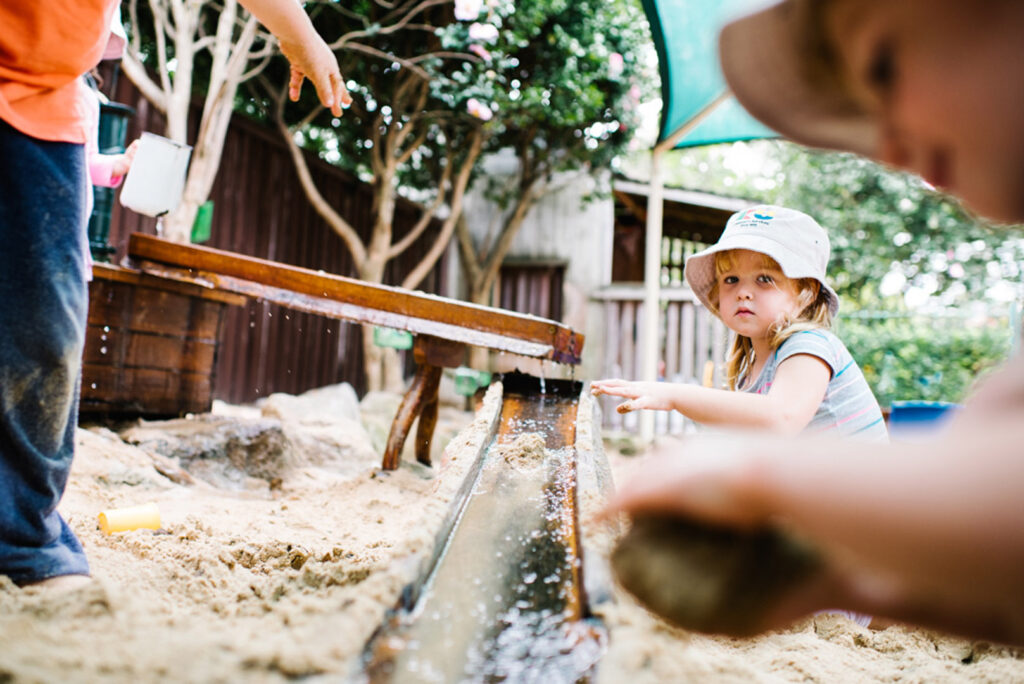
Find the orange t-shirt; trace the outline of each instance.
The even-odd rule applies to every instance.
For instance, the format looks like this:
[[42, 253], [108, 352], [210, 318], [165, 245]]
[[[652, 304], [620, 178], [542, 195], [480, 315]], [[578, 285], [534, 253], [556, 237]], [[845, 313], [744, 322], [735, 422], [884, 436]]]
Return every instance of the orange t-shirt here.
[[0, 118], [24, 134], [43, 140], [79, 143], [87, 142], [90, 100], [80, 77], [98, 63], [105, 47], [113, 13], [119, 9], [119, 0], [1, 0], [0, 5]]

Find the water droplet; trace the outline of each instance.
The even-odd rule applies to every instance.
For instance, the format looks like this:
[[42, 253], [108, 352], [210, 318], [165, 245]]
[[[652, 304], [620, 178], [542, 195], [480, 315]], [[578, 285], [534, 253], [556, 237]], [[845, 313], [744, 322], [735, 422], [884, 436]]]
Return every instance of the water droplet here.
[[532, 572], [527, 574], [523, 578], [523, 583], [528, 585], [533, 583], [537, 578], [537, 574]]
[[97, 388], [97, 384], [95, 383], [91, 383], [91, 389], [95, 389]]
[[106, 346], [102, 346], [100, 349], [100, 353], [104, 355], [107, 353], [107, 348]]
[[110, 330], [109, 326], [104, 326], [103, 329], [104, 332], [109, 332]]

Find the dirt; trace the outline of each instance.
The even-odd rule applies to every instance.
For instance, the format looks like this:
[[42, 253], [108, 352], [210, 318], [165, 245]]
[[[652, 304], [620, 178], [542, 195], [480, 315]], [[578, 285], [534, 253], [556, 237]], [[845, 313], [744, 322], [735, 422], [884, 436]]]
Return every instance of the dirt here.
[[[688, 681], [739, 682], [1024, 682], [1024, 651], [983, 641], [973, 641], [897, 624], [877, 631], [863, 626], [843, 615], [828, 613], [802, 619], [787, 629], [747, 638], [709, 636], [681, 629], [653, 615], [618, 584], [612, 584], [611, 595], [594, 609], [609, 630], [609, 645], [598, 670], [598, 684], [615, 684], [626, 681], [635, 684]], [[641, 461], [634, 445], [625, 440], [607, 453], [616, 481], [624, 481]], [[584, 529], [594, 547], [609, 549], [618, 531], [590, 521]], [[685, 445], [679, 442], [680, 453], [684, 453]]]
[[[119, 430], [95, 426], [78, 430], [76, 461], [60, 509], [85, 546], [95, 579], [85, 588], [63, 593], [18, 587], [0, 577], [0, 682], [273, 682], [307, 678], [324, 681], [346, 680], [359, 671], [363, 646], [434, 548], [436, 533], [468, 468], [485, 441], [501, 398], [491, 390], [477, 414], [443, 406], [432, 452], [434, 468], [421, 467], [408, 452], [396, 472], [379, 471], [383, 442], [400, 396], [372, 395], [357, 403], [349, 387], [337, 386], [298, 397], [276, 395], [257, 407], [218, 406], [215, 414], [167, 423], [139, 423]], [[606, 559], [620, 530], [612, 523], [592, 519], [613, 479], [625, 477], [638, 461], [611, 450], [607, 464], [585, 399], [578, 428], [585, 573], [588, 595], [610, 635], [596, 678], [599, 682], [729, 681], [758, 682], [819, 681], [1024, 681], [1024, 662], [1015, 650], [899, 626], [875, 632], [834, 614], [803, 620], [787, 630], [748, 639], [711, 638], [684, 631], [653, 617], [610, 580]], [[100, 511], [152, 502], [159, 506], [162, 527], [104, 535], [97, 524]], [[538, 454], [525, 443], [519, 453]]]

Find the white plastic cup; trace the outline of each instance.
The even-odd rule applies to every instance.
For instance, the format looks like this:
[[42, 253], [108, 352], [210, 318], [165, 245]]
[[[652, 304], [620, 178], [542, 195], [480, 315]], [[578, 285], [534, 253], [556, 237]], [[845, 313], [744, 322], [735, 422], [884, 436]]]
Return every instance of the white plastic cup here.
[[141, 214], [153, 217], [159, 217], [175, 209], [180, 202], [183, 193], [188, 165], [192, 148], [155, 134], [144, 132], [141, 136], [134, 160], [129, 170], [120, 194], [120, 202], [123, 206]]

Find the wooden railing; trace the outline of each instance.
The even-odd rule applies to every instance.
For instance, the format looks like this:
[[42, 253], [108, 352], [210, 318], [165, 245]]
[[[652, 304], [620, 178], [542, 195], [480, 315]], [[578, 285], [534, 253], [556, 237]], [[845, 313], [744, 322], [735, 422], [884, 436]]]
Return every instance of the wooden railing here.
[[[723, 367], [730, 333], [723, 323], [703, 306], [688, 287], [670, 287], [661, 290], [661, 311], [659, 331], [659, 378], [672, 382], [707, 383], [706, 373], [710, 370], [710, 384], [720, 388], [723, 383]], [[601, 377], [616, 377], [634, 380], [640, 379], [644, 346], [643, 338], [644, 290], [641, 284], [619, 284], [606, 287], [592, 295], [593, 299], [602, 302], [605, 331], [603, 342], [604, 354]], [[605, 428], [614, 431], [636, 432], [639, 428], [638, 413], [620, 414], [615, 411], [618, 399], [601, 397]], [[655, 431], [660, 434], [680, 434], [688, 431], [687, 420], [676, 412], [656, 412]]]

